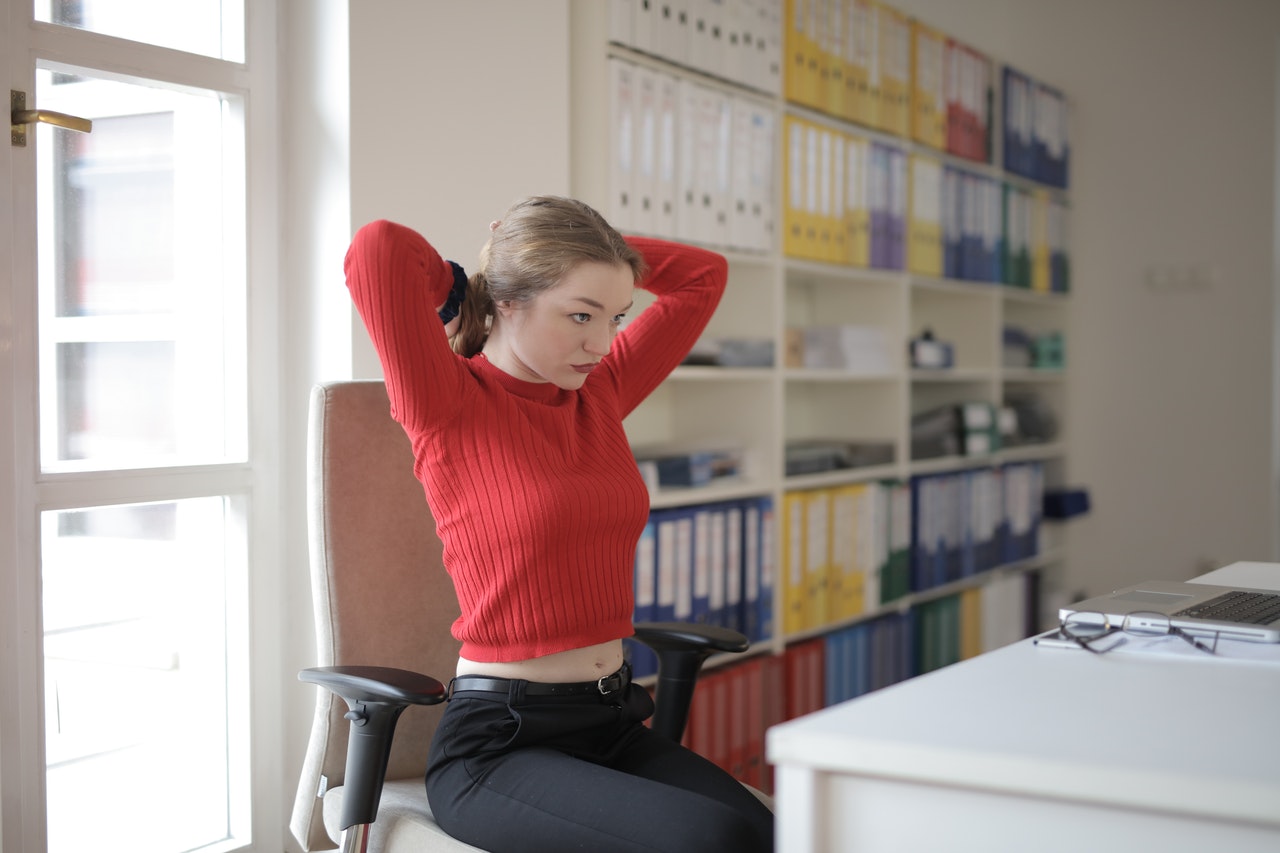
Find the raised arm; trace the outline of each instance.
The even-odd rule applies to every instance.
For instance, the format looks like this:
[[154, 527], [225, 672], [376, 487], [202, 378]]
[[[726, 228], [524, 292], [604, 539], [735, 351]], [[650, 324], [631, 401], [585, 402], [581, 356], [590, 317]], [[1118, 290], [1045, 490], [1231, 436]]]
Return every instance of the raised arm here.
[[426, 428], [432, 419], [452, 410], [449, 405], [433, 406], [435, 400], [456, 401], [463, 371], [451, 348], [436, 310], [446, 299], [453, 283], [453, 269], [422, 236], [410, 228], [381, 219], [362, 227], [355, 235], [345, 258], [346, 284], [380, 359], [390, 399], [392, 415], [407, 429], [420, 430]]
[[623, 417], [635, 408], [687, 355], [712, 316], [724, 291], [727, 280], [727, 262], [722, 255], [708, 250], [652, 238], [628, 237], [626, 241], [643, 254], [650, 270], [640, 286], [658, 296], [655, 303], [648, 307], [619, 334], [607, 359], [618, 389]]

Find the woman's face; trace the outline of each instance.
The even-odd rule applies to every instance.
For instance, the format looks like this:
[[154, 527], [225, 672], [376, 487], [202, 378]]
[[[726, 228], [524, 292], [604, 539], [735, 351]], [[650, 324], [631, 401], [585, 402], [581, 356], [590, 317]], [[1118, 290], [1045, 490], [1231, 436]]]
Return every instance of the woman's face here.
[[567, 390], [576, 390], [582, 386], [590, 372], [609, 351], [622, 319], [633, 304], [634, 278], [629, 266], [586, 261], [575, 267], [556, 285], [524, 304], [504, 303], [497, 305], [499, 334], [485, 348], [486, 357], [505, 372], [529, 382], [549, 382]]

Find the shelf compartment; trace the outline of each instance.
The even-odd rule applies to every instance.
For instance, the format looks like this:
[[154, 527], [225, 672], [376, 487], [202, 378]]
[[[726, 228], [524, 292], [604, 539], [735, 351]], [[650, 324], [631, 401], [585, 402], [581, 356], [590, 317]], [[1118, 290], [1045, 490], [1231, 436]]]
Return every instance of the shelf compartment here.
[[954, 348], [954, 367], [961, 370], [992, 369], [1001, 364], [1000, 353], [997, 343], [1000, 339], [999, 316], [1000, 305], [993, 287], [916, 287], [911, 289], [909, 337], [916, 338], [930, 330], [936, 340], [951, 344]]
[[[743, 457], [741, 479], [748, 481], [768, 482], [778, 463], [776, 411], [772, 403], [773, 383], [765, 381], [673, 381], [668, 379], [623, 422], [629, 441], [635, 447], [662, 445], [686, 447], [729, 447], [741, 449]], [[699, 368], [697, 375], [719, 368]]]
[[902, 339], [905, 327], [904, 277], [900, 274], [888, 274], [831, 265], [788, 261], [786, 271], [784, 318], [786, 327], [799, 327], [830, 324], [852, 324], [876, 326], [885, 329], [891, 340]]
[[943, 406], [954, 405], [970, 402], [987, 402], [995, 404], [999, 402], [994, 372], [984, 371], [968, 375], [960, 375], [948, 380], [912, 381], [910, 399], [910, 415], [914, 416]]
[[[902, 384], [894, 381], [852, 381], [848, 382], [787, 382], [784, 390], [783, 417], [783, 449], [790, 442], [813, 440], [859, 441], [885, 441], [894, 443], [894, 462], [905, 458], [900, 436], [904, 408]], [[842, 469], [842, 473], [848, 474], [860, 469]], [[780, 460], [776, 470], [782, 473], [783, 467]]]

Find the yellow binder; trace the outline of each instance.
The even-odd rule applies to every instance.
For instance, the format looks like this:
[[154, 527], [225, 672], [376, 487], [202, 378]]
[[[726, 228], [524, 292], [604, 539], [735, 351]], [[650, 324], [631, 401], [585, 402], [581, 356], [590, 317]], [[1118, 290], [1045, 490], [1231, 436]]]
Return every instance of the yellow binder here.
[[804, 617], [806, 621], [804, 628], [818, 628], [828, 623], [830, 576], [831, 572], [830, 549], [830, 492], [825, 489], [814, 489], [801, 493], [804, 497], [804, 520], [805, 542], [804, 554], [807, 597]]
[[910, 19], [902, 12], [884, 3], [877, 3], [877, 7], [880, 108], [876, 127], [888, 133], [904, 137], [909, 136], [910, 68]]
[[831, 567], [827, 618], [829, 622], [835, 622], [854, 615], [848, 611], [847, 600], [851, 593], [851, 588], [860, 585], [855, 575], [857, 570], [854, 549], [856, 530], [856, 503], [850, 487], [842, 486], [831, 489], [830, 498], [829, 550]]
[[871, 73], [875, 55], [875, 17], [873, 0], [845, 0], [847, 33], [845, 43], [846, 56], [845, 79], [845, 94], [841, 115], [850, 121], [868, 126], [874, 126], [874, 113], [871, 100]]
[[940, 159], [920, 154], [911, 154], [909, 165], [909, 195], [907, 245], [907, 264], [910, 272], [924, 276], [941, 277], [943, 261], [942, 242], [942, 187], [943, 165]]
[[831, 140], [831, 173], [830, 177], [831, 207], [831, 247], [828, 260], [837, 264], [849, 264], [849, 254], [846, 207], [847, 203], [846, 195], [847, 183], [845, 176], [847, 161], [845, 150], [847, 135], [842, 132], [832, 130], [830, 134]]
[[784, 119], [783, 149], [784, 157], [783, 180], [783, 253], [789, 257], [802, 258], [807, 256], [805, 249], [806, 218], [805, 211], [805, 178], [807, 170], [805, 139], [805, 122], [788, 114]]
[[834, 161], [834, 142], [835, 132], [826, 127], [814, 126], [813, 130], [816, 134], [817, 173], [816, 178], [816, 198], [813, 211], [813, 216], [817, 237], [815, 259], [829, 262], [835, 260], [835, 236], [836, 224], [834, 216], [833, 193]]
[[870, 222], [868, 166], [868, 141], [864, 138], [852, 135], [845, 135], [845, 223], [847, 251], [846, 264], [866, 268], [870, 260]]
[[911, 136], [915, 141], [939, 150], [946, 149], [946, 109], [943, 71], [947, 37], [939, 31], [916, 20], [911, 21]]
[[821, 202], [822, 168], [821, 129], [815, 123], [803, 121], [802, 141], [804, 165], [803, 180], [803, 211], [802, 215], [803, 233], [799, 256], [815, 260], [825, 260], [820, 233], [821, 223], [820, 206]]
[[805, 17], [809, 0], [786, 0], [783, 25], [784, 33], [785, 66], [784, 79], [784, 95], [787, 100], [796, 103], [803, 103], [806, 73], [807, 53], [805, 38]]
[[826, 0], [827, 5], [826, 24], [826, 55], [827, 75], [824, 99], [824, 111], [831, 115], [839, 117], [844, 116], [845, 84], [845, 75], [847, 67], [847, 55], [846, 40], [849, 32], [845, 22], [848, 15], [848, 0]]
[[867, 579], [873, 568], [871, 493], [866, 484], [850, 484], [832, 489], [831, 506], [831, 549], [833, 588], [829, 610], [833, 621], [855, 617], [865, 611]]
[[1046, 293], [1051, 291], [1050, 247], [1048, 231], [1048, 208], [1050, 201], [1048, 190], [1036, 189], [1031, 194], [1031, 222], [1030, 245], [1031, 263], [1031, 289], [1038, 292]]
[[783, 602], [783, 620], [782, 629], [786, 636], [805, 630], [808, 622], [808, 591], [805, 572], [806, 560], [805, 498], [803, 492], [789, 492], [784, 494], [782, 504], [781, 590]]
[[784, 94], [788, 101], [815, 109], [821, 109], [823, 96], [821, 74], [823, 55], [818, 41], [826, 0], [786, 0], [786, 12], [784, 43], [787, 59], [784, 80]]

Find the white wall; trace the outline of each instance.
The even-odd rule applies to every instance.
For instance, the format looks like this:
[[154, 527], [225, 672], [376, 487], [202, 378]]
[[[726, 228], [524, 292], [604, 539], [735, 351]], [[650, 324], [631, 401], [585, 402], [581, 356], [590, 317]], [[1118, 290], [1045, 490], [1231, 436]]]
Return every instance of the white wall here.
[[285, 373], [281, 408], [287, 439], [281, 451], [284, 479], [280, 517], [284, 528], [281, 578], [287, 610], [281, 616], [284, 671], [279, 674], [283, 688], [281, 753], [283, 788], [278, 794], [285, 823], [280, 827], [282, 850], [299, 850], [288, 832], [287, 823], [302, 762], [317, 690], [296, 680], [297, 671], [316, 662], [309, 577], [305, 509], [307, 400], [311, 386], [320, 380], [348, 378], [352, 373], [352, 306], [343, 284], [342, 261], [350, 235], [348, 14], [345, 1], [281, 0], [283, 146], [282, 263], [287, 339], [284, 349]]
[[[381, 376], [377, 360], [343, 285], [342, 259], [354, 229], [376, 218], [396, 219], [423, 231], [444, 255], [472, 268], [491, 222], [515, 199], [534, 193], [569, 192], [569, 101], [568, 0], [471, 0], [281, 0], [282, 66], [287, 69], [282, 109], [288, 118], [283, 165], [285, 191], [284, 270], [289, 335], [283, 409], [287, 423], [285, 498], [281, 513], [287, 554], [281, 570], [289, 604], [281, 619], [285, 652], [282, 754], [286, 789], [280, 792], [285, 813], [291, 808], [317, 688], [296, 682], [296, 672], [315, 661], [305, 519], [306, 408], [310, 386], [322, 380]], [[283, 825], [281, 844], [287, 852], [300, 849]]]
[[[1074, 372], [1070, 391], [1071, 477], [1091, 490], [1095, 510], [1089, 518], [1071, 523], [1072, 582], [1096, 591], [1147, 577], [1178, 577], [1237, 559], [1275, 559], [1274, 394], [1276, 90], [1280, 5], [1266, 0], [896, 0], [894, 5], [1064, 90], [1073, 98], [1071, 162], [1073, 317], [1067, 356]], [[1146, 281], [1152, 271], [1202, 272], [1209, 282], [1181, 289], [1156, 288]]]
[[[490, 224], [516, 199], [535, 193], [568, 193], [569, 183], [569, 36], [567, 0], [449, 2], [445, 0], [362, 0], [351, 4], [351, 214], [354, 227], [382, 217], [401, 221], [422, 231], [444, 256], [473, 269]], [[380, 376], [375, 355], [361, 330], [357, 352], [357, 376]]]

